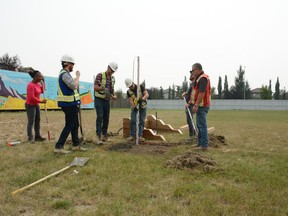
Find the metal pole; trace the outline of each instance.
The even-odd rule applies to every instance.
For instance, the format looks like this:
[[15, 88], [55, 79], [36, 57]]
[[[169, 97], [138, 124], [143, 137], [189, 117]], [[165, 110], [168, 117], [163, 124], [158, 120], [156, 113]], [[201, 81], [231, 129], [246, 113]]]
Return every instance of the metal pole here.
[[[137, 101], [139, 100], [140, 90], [141, 92], [140, 85], [140, 59], [138, 55], [137, 60]], [[136, 114], [136, 145], [139, 145], [139, 114], [140, 110], [139, 107], [139, 103], [138, 106], [138, 112]]]

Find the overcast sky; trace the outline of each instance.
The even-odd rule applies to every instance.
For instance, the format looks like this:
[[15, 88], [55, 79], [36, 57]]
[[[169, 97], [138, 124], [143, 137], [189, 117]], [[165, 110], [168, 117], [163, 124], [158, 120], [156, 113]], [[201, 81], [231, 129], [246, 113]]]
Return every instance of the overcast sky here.
[[1, 7], [0, 20], [0, 55], [7, 53], [11, 56], [17, 55], [21, 58], [22, 66], [30, 66], [43, 72], [44, 75], [56, 77], [61, 69], [60, 60], [63, 54], [69, 53], [77, 60], [74, 69], [81, 71], [80, 80], [92, 82], [94, 75], [105, 70], [109, 62], [114, 61], [118, 63], [119, 68], [116, 74], [116, 89], [126, 90], [124, 83], [125, 78], [132, 78], [133, 68], [133, 61], [136, 56], [140, 56], [140, 81], [146, 80], [146, 88], [159, 87], [168, 88], [171, 84], [181, 85], [185, 76], [189, 77], [192, 64], [197, 62], [201, 63], [205, 72], [210, 76], [212, 84], [217, 90], [219, 76], [222, 76], [222, 85], [227, 74], [229, 87], [234, 84], [234, 79], [241, 64], [246, 70], [245, 77], [249, 82], [251, 89], [267, 85], [272, 81], [272, 91], [275, 91], [275, 84], [278, 76], [280, 83], [280, 89], [288, 88], [288, 0], [282, 0], [157, 0], [33, 0], [0, 0]]

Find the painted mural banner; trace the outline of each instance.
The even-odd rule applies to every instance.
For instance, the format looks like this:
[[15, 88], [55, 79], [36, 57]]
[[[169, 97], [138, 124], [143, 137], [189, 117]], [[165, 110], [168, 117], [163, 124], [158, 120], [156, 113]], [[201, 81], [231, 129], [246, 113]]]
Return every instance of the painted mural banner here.
[[[25, 110], [26, 90], [28, 83], [33, 80], [28, 73], [17, 72], [13, 71], [3, 70], [0, 69], [0, 110]], [[57, 95], [58, 83], [58, 77], [50, 77], [44, 76], [46, 87], [45, 96], [47, 100], [47, 109], [59, 109], [56, 99]], [[81, 108], [89, 109], [93, 109], [94, 105], [93, 96], [94, 83], [80, 81], [79, 88], [81, 99]], [[40, 108], [44, 110], [44, 105], [40, 103]], [[43, 98], [43, 94], [41, 94], [39, 98]]]

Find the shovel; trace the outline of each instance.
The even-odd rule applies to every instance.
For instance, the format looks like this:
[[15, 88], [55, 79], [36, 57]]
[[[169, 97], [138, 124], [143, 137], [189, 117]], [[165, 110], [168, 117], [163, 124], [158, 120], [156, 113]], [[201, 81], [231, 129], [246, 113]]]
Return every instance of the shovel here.
[[[86, 139], [84, 138], [84, 134], [82, 125], [82, 121], [81, 106], [81, 102], [78, 107], [79, 113], [78, 118], [79, 116], [79, 122], [80, 130], [82, 137], [80, 138], [82, 143], [84, 143], [82, 144], [86, 143]], [[79, 84], [77, 90], [79, 95], [80, 95], [79, 86]]]
[[[45, 114], [46, 118], [47, 126], [48, 139], [50, 142], [51, 138], [50, 137], [49, 124], [48, 120], [47, 107], [46, 103], [44, 103]], [[45, 90], [43, 87], [43, 96], [45, 100]]]
[[[192, 124], [194, 131], [196, 135], [197, 137], [198, 135], [198, 130], [195, 125], [194, 122], [194, 120], [189, 108], [190, 107], [185, 108], [187, 109], [190, 119], [192, 122]], [[185, 103], [186, 105], [186, 101], [185, 98], [183, 98]]]
[[35, 185], [39, 184], [39, 183], [48, 179], [49, 178], [59, 174], [60, 173], [68, 169], [73, 166], [84, 166], [89, 159], [90, 158], [80, 157], [75, 157], [71, 164], [62, 169], [51, 174], [39, 180], [32, 183], [17, 190], [13, 192], [12, 191], [12, 195], [14, 195], [18, 193], [28, 189]]

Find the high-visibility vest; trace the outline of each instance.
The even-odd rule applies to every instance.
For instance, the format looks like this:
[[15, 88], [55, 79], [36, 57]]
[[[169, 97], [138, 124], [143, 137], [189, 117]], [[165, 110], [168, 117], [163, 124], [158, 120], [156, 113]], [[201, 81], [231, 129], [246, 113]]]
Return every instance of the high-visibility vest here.
[[194, 86], [192, 87], [191, 100], [192, 104], [196, 104], [197, 98], [198, 98], [199, 90], [199, 83], [200, 79], [204, 77], [207, 81], [206, 89], [205, 94], [202, 100], [198, 106], [201, 107], [208, 107], [210, 106], [211, 98], [211, 89], [209, 76], [206, 74], [204, 73], [200, 75], [195, 82]]
[[[131, 99], [132, 97], [133, 103], [136, 98], [137, 98], [134, 93], [131, 89], [128, 89], [128, 94], [129, 92]], [[147, 101], [146, 100], [142, 102], [139, 106], [141, 109], [146, 109], [147, 107]], [[142, 98], [143, 96], [141, 89], [139, 93], [139, 98]]]
[[[107, 97], [103, 90], [99, 91], [94, 91], [94, 96], [98, 98], [106, 99]], [[103, 72], [102, 74], [102, 78], [101, 85], [106, 87], [107, 83], [106, 74], [106, 72]], [[115, 77], [113, 76], [111, 76], [111, 90], [114, 89], [115, 81]]]
[[59, 74], [58, 82], [58, 86], [57, 97], [56, 99], [59, 107], [67, 106], [71, 106], [80, 104], [80, 96], [77, 90], [70, 89], [64, 82], [62, 78], [62, 77], [64, 73], [68, 73], [71, 76], [66, 70], [62, 69]]

